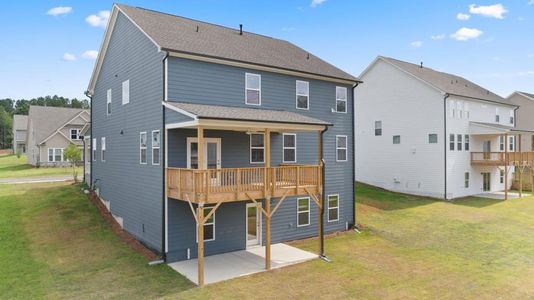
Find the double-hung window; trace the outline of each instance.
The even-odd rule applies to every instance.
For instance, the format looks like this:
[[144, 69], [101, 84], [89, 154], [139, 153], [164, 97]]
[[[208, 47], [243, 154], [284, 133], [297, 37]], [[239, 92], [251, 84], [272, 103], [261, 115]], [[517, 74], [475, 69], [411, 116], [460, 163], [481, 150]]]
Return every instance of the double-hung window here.
[[496, 108], [495, 121], [496, 123], [500, 123], [500, 115], [499, 108]]
[[399, 135], [394, 135], [393, 138], [393, 144], [400, 144], [401, 142], [401, 136]]
[[283, 162], [286, 163], [295, 163], [297, 160], [297, 146], [296, 141], [297, 137], [296, 134], [290, 133], [284, 133], [283, 136]]
[[513, 110], [510, 110], [510, 124], [514, 125], [512, 124], [514, 124], [515, 115]]
[[124, 105], [129, 103], [130, 99], [130, 89], [129, 80], [127, 80], [122, 83], [122, 104]]
[[382, 121], [375, 121], [375, 136], [381, 136], [382, 134]]
[[347, 111], [347, 88], [345, 87], [336, 87], [336, 112], [341, 113], [346, 113]]
[[309, 82], [296, 80], [296, 108], [299, 109], [303, 109], [308, 110], [309, 108]]
[[156, 131], [152, 131], [152, 164], [155, 165], [159, 165], [160, 163], [160, 131], [158, 130], [154, 130]]
[[145, 132], [140, 132], [139, 144], [140, 150], [140, 164], [147, 164], [147, 133]]
[[509, 151], [515, 151], [515, 136], [509, 136]]
[[245, 103], [249, 105], [261, 105], [261, 75], [258, 74], [246, 73], [245, 88]]
[[309, 197], [306, 197], [302, 198], [298, 198], [297, 201], [297, 227], [308, 226], [310, 223], [310, 199]]
[[48, 161], [51, 162], [63, 162], [64, 160], [64, 149], [60, 148], [48, 148]]
[[464, 106], [465, 117], [466, 119], [470, 119], [470, 116], [469, 103], [465, 103]]
[[462, 144], [463, 144], [462, 140], [462, 136], [463, 135], [459, 134], [457, 136], [457, 150], [460, 151], [462, 150]]
[[505, 140], [503, 136], [499, 136], [500, 151], [505, 151]]
[[465, 145], [464, 149], [465, 151], [469, 151], [470, 149], [470, 136], [466, 134], [465, 136], [464, 134], [464, 141]]
[[109, 89], [107, 91], [107, 102], [106, 109], [108, 117], [112, 112], [112, 91], [113, 90]]
[[449, 114], [450, 118], [455, 118], [455, 114], [456, 110], [455, 102], [451, 100], [449, 103], [449, 110], [450, 108]]
[[[203, 238], [204, 236], [204, 241], [211, 241], [215, 240], [215, 214], [217, 213], [213, 213], [207, 220], [206, 218], [214, 208], [213, 206], [205, 206], [203, 212], [204, 210], [204, 216], [205, 222], [203, 227], [204, 233]], [[197, 239], [197, 243], [198, 241], [198, 232], [196, 235]], [[198, 226], [197, 229], [198, 231]]]
[[460, 102], [457, 102], [457, 108], [458, 114], [458, 118], [462, 119], [463, 117], [463, 107], [462, 102], [458, 101]]
[[329, 195], [328, 198], [328, 222], [338, 221], [339, 219], [339, 195], [335, 194], [337, 195]]
[[265, 150], [264, 139], [264, 134], [260, 133], [253, 133], [251, 134], [250, 135], [250, 163], [264, 163], [264, 154]]
[[71, 140], [78, 140], [82, 139], [80, 137], [80, 129], [72, 129], [71, 128], [70, 133]]
[[500, 174], [499, 172], [500, 178], [500, 184], [503, 184], [504, 183], [505, 171], [501, 169], [500, 170]]
[[453, 151], [455, 150], [455, 136], [454, 134], [450, 134], [450, 150]]
[[347, 153], [348, 145], [347, 136], [343, 135], [337, 135], [336, 138], [336, 161], [341, 162], [347, 161]]
[[103, 137], [101, 139], [101, 161], [104, 162], [105, 162], [106, 158], [105, 156], [106, 152], [106, 139], [107, 138]]
[[92, 140], [92, 157], [93, 155], [92, 160], [95, 161], [96, 161], [97, 147], [97, 140], [98, 139], [94, 138]]
[[464, 186], [465, 188], [469, 188], [470, 184], [470, 173], [468, 172], [467, 171], [464, 175]]

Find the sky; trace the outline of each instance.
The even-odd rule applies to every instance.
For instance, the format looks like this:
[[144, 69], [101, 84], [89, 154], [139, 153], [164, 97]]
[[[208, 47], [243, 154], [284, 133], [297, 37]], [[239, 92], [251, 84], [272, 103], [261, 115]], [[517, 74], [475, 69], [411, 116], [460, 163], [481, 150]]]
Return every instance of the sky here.
[[[423, 62], [427, 67], [462, 76], [504, 97], [516, 90], [534, 93], [534, 0], [493, 1], [459, 0], [449, 1], [407, 0], [403, 1], [323, 0], [267, 0], [263, 1], [195, 0], [181, 0], [149, 1], [125, 0], [121, 3], [160, 11], [235, 28], [244, 23], [244, 30], [290, 41], [357, 77], [379, 54], [415, 63]], [[54, 95], [83, 99], [95, 62], [105, 30], [106, 24], [113, 2], [100, 0], [82, 1], [35, 0], [31, 1], [5, 1], [0, 16], [0, 98], [18, 99]]]

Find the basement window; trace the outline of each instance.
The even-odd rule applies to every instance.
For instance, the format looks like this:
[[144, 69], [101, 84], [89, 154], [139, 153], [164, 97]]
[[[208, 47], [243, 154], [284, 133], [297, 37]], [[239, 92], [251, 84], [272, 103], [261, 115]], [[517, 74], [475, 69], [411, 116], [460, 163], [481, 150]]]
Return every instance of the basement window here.
[[465, 188], [469, 188], [470, 184], [470, 173], [468, 172], [466, 172], [464, 176], [464, 184]]
[[310, 200], [309, 196], [304, 198], [298, 198], [297, 201], [297, 227], [308, 226], [310, 223]]
[[338, 221], [339, 219], [339, 195], [335, 194], [337, 195], [329, 195], [328, 198], [328, 222]]

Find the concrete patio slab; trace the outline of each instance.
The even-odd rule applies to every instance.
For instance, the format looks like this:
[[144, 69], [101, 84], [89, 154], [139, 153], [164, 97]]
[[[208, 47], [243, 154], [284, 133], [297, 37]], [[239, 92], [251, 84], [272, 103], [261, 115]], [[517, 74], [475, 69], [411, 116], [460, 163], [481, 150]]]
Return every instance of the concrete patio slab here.
[[[205, 283], [208, 284], [248, 275], [265, 271], [265, 247], [258, 246], [250, 249], [239, 251], [215, 255], [205, 257]], [[280, 268], [286, 266], [314, 259], [318, 257], [317, 255], [282, 243], [271, 245], [271, 251], [272, 269]], [[197, 259], [190, 260], [170, 263], [169, 266], [186, 277], [197, 285]]]
[[[486, 192], [488, 193], [484, 193], [476, 195], [476, 197], [493, 199], [500, 200], [504, 200], [505, 198], [505, 193], [503, 192]], [[508, 192], [508, 198], [510, 199], [514, 199], [519, 198], [519, 193], [515, 192]], [[525, 193], [524, 191], [523, 196], [524, 197], [526, 197], [532, 195], [529, 193]]]

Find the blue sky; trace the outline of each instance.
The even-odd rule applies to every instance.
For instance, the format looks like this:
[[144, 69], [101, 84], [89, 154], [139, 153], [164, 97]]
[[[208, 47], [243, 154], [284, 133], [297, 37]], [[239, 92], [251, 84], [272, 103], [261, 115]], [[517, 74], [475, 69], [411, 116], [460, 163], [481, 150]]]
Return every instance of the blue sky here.
[[[489, 2], [467, 1], [409, 1], [304, 0], [256, 1], [203, 0], [179, 1], [146, 1], [126, 0], [121, 3], [148, 8], [236, 28], [242, 22], [246, 30], [291, 41], [352, 74], [359, 75], [378, 54], [418, 63], [423, 61], [426, 66], [463, 76], [505, 97], [516, 89], [534, 93], [534, 0], [522, 0]], [[54, 94], [71, 97], [83, 98], [94, 64], [95, 51], [99, 50], [107, 14], [113, 5], [111, 1], [37, 1], [12, 1], [4, 3], [0, 23], [0, 98], [28, 98]]]

